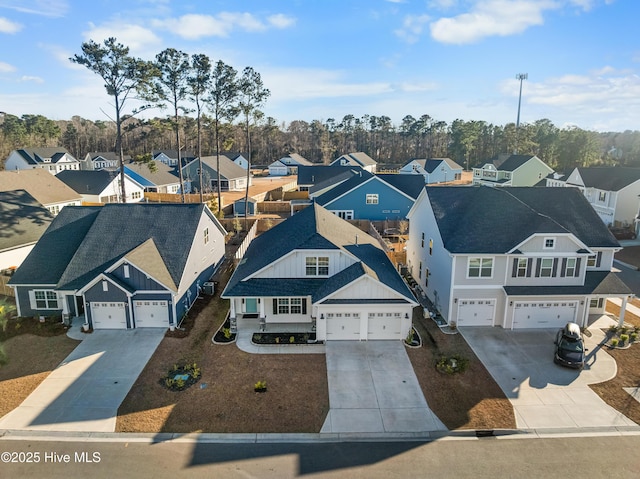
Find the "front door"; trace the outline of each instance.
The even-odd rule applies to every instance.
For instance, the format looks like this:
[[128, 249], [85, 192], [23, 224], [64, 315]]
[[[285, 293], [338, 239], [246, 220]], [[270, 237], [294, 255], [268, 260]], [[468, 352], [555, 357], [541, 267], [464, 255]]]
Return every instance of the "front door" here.
[[254, 313], [258, 313], [258, 311], [257, 298], [246, 298], [245, 301], [245, 313], [253, 314]]

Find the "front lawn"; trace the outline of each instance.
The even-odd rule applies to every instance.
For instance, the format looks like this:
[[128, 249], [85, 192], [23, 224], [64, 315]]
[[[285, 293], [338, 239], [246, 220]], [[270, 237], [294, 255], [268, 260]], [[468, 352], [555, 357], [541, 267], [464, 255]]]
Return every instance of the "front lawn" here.
[[[430, 408], [449, 429], [511, 429], [516, 427], [514, 412], [511, 403], [460, 334], [450, 335], [443, 334], [431, 319], [426, 320], [421, 317], [421, 309], [417, 308], [414, 317], [414, 326], [422, 338], [422, 346], [418, 348], [406, 348], [424, 395]], [[457, 357], [469, 360], [466, 369], [463, 373], [448, 374], [438, 371], [437, 364], [443, 358]]]

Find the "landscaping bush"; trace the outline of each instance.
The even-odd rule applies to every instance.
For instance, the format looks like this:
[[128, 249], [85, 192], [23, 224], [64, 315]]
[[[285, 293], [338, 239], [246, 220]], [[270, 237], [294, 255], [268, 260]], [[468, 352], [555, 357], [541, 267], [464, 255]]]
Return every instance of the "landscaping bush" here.
[[190, 364], [182, 365], [174, 365], [172, 369], [169, 370], [167, 376], [166, 376], [160, 380], [160, 384], [172, 391], [182, 391], [196, 383], [197, 383], [201, 376], [200, 366], [199, 368], [195, 362]]
[[449, 357], [441, 357], [436, 364], [436, 368], [439, 372], [451, 375], [456, 373], [460, 373], [464, 372], [467, 368], [469, 364], [469, 360], [465, 358], [458, 355], [454, 355]]

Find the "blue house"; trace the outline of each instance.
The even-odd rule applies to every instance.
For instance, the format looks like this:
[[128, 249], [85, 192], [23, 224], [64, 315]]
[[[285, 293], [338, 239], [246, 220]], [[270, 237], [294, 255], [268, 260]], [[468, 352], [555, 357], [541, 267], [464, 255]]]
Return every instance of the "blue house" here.
[[36, 316], [84, 317], [86, 324], [95, 329], [125, 329], [145, 327], [175, 328], [198, 297], [203, 283], [209, 280], [224, 258], [226, 232], [205, 204], [109, 204], [102, 207], [65, 207], [54, 220], [13, 276], [9, 285], [14, 288], [18, 314], [25, 317]]
[[422, 176], [389, 174], [374, 175], [363, 169], [359, 174], [350, 178], [318, 196], [310, 195], [316, 203], [343, 219], [365, 219], [375, 221], [404, 219], [424, 186], [424, 180]]

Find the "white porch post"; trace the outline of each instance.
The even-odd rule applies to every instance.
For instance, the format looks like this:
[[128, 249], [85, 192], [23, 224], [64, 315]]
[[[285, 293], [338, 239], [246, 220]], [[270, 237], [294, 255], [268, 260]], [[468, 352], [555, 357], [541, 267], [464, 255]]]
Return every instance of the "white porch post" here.
[[622, 298], [622, 302], [620, 310], [619, 320], [618, 324], [620, 327], [623, 326], [624, 322], [624, 317], [625, 315], [628, 298], [627, 296], [626, 296]]
[[265, 318], [265, 308], [264, 304], [265, 304], [264, 298], [258, 298], [259, 306], [259, 317], [262, 318], [260, 319]]
[[236, 317], [235, 298], [232, 297], [230, 300], [230, 318], [235, 319]]

